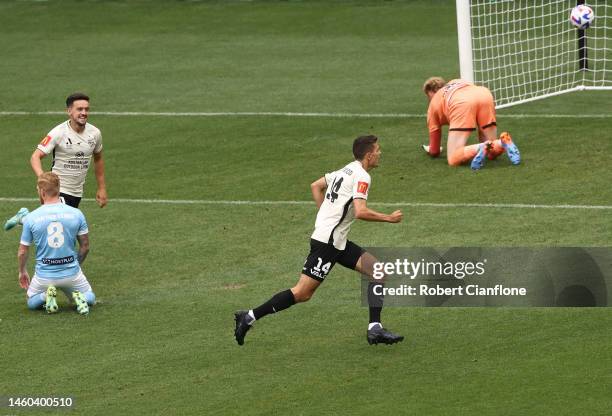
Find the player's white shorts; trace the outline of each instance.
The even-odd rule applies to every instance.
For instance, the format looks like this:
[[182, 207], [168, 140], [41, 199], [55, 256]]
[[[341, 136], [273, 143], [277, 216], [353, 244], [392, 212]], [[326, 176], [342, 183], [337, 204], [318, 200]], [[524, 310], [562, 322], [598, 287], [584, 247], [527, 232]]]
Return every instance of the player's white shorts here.
[[58, 279], [47, 279], [39, 277], [35, 274], [31, 280], [30, 284], [27, 291], [27, 297], [29, 298], [40, 293], [46, 292], [47, 288], [52, 285], [62, 290], [70, 300], [72, 292], [77, 291], [84, 293], [92, 290], [92, 289], [85, 275], [80, 271], [76, 275]]

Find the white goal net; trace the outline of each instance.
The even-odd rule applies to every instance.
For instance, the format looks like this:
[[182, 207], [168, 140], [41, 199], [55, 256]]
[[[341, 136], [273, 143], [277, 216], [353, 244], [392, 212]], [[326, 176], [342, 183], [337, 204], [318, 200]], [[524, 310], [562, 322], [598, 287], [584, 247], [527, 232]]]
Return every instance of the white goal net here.
[[[461, 72], [461, 77], [488, 87], [496, 98], [497, 109], [567, 92], [586, 89], [612, 89], [612, 0], [587, 0], [586, 4], [594, 10], [595, 20], [589, 29], [580, 31], [569, 22], [570, 11], [576, 4], [576, 0], [457, 0], [457, 11]], [[584, 47], [578, 47], [582, 32]], [[586, 60], [581, 58], [581, 51], [586, 53]]]

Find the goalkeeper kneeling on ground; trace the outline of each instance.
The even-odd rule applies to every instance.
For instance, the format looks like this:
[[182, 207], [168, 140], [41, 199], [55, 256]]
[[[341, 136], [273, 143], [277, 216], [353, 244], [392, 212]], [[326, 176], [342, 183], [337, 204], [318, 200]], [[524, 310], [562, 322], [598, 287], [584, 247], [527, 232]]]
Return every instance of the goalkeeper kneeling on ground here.
[[[446, 82], [443, 78], [433, 77], [427, 80], [423, 87], [423, 91], [429, 100], [427, 123], [429, 131], [429, 145], [423, 145], [423, 149], [432, 157], [438, 157], [440, 153], [441, 129], [443, 125], [449, 125], [449, 129], [447, 145], [447, 156], [448, 164], [452, 166], [458, 166], [471, 161], [471, 169], [478, 170], [482, 168], [486, 158], [492, 160], [505, 152], [513, 165], [520, 164], [521, 156], [509, 133], [504, 132], [497, 139], [497, 131], [494, 98], [490, 91], [485, 87], [477, 86], [463, 80], [457, 79]], [[478, 129], [479, 144], [467, 146], [467, 142], [471, 133]]]

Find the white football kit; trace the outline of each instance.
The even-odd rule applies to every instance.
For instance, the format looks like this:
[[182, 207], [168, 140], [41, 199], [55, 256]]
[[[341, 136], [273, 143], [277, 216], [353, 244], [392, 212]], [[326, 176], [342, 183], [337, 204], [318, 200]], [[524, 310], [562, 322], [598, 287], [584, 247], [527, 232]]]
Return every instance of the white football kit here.
[[371, 178], [359, 161], [353, 161], [340, 170], [325, 174], [325, 179], [327, 183], [325, 198], [318, 212], [315, 225], [315, 230], [310, 238], [327, 244], [331, 244], [340, 251], [345, 249], [350, 226], [355, 221], [354, 208], [352, 203], [354, 199], [362, 199], [367, 200], [368, 193], [371, 182]]
[[71, 128], [69, 120], [53, 128], [41, 142], [37, 148], [47, 155], [53, 153], [52, 171], [60, 177], [60, 192], [77, 197], [82, 197], [84, 185], [92, 154], [102, 152], [102, 138], [100, 130], [87, 122], [83, 133], [78, 133]]

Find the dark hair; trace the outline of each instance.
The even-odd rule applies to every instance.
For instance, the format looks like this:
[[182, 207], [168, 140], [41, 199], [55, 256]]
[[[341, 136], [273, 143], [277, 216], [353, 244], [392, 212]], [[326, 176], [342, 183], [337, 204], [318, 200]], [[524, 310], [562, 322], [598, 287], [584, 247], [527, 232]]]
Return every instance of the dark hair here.
[[374, 145], [378, 139], [375, 135], [368, 135], [366, 136], [361, 136], [355, 139], [353, 146], [353, 154], [356, 160], [362, 160], [368, 152], [372, 150]]
[[73, 103], [74, 101], [81, 100], [85, 100], [89, 102], [90, 98], [86, 94], [79, 92], [75, 92], [67, 97], [66, 100], [66, 107], [70, 107]]

